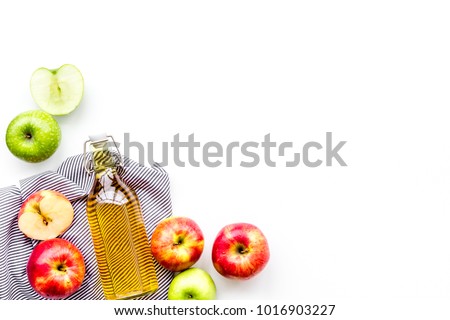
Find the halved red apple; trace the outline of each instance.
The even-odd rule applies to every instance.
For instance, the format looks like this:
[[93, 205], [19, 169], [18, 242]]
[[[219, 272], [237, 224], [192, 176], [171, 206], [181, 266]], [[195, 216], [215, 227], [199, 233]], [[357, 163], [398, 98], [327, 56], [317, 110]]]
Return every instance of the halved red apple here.
[[18, 216], [18, 224], [19, 228], [27, 237], [38, 240], [46, 240], [58, 237], [68, 229], [72, 223], [74, 216], [74, 211], [70, 202], [62, 193], [51, 190], [41, 190], [29, 196], [20, 209]]

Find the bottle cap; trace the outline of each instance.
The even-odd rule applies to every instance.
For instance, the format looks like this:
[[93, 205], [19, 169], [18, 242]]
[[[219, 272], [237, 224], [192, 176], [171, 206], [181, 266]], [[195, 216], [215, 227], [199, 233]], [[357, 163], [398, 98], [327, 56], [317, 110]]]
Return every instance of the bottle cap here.
[[111, 140], [114, 146], [117, 151], [119, 162], [118, 166], [124, 167], [123, 159], [117, 144], [112, 136], [105, 133], [101, 133], [103, 134], [89, 135], [89, 140], [86, 140], [84, 144], [83, 158], [84, 162], [84, 167], [86, 171], [90, 174], [95, 171], [94, 170], [93, 165], [91, 157], [88, 157], [88, 145], [90, 146], [95, 144], [108, 142], [108, 140]]

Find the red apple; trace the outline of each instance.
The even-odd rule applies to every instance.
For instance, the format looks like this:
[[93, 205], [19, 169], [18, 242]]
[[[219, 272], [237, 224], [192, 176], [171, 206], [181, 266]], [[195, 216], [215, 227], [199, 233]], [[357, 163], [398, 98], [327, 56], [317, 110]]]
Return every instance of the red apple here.
[[38, 240], [46, 240], [54, 238], [60, 235], [70, 227], [74, 217], [74, 210], [69, 200], [62, 194], [56, 191], [50, 190], [41, 190], [29, 196], [21, 206], [18, 216], [18, 227], [27, 237]]
[[226, 226], [220, 230], [214, 242], [212, 250], [212, 259], [215, 269], [223, 276], [228, 278], [245, 280], [253, 277], [263, 270], [270, 258], [270, 253], [268, 243], [266, 238], [259, 228], [249, 223], [234, 223]]
[[46, 298], [53, 299], [63, 299], [75, 293], [80, 287], [83, 281], [85, 273], [85, 266], [82, 254], [77, 247], [70, 242], [60, 238], [56, 238], [41, 242], [34, 248], [29, 258], [27, 266], [27, 273], [29, 282], [32, 287], [37, 293]]
[[184, 270], [192, 266], [200, 257], [203, 251], [204, 245], [204, 239], [203, 234], [196, 222], [189, 218], [185, 217], [174, 216], [165, 219], [160, 222], [155, 229], [152, 235], [151, 242], [151, 247], [154, 258], [165, 268], [175, 272]]

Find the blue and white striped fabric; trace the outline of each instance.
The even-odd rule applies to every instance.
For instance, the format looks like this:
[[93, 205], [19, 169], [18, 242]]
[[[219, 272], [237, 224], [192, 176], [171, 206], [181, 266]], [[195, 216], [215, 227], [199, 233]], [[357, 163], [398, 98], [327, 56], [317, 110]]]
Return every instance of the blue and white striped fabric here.
[[[61, 192], [72, 202], [75, 214], [73, 224], [61, 237], [75, 244], [83, 254], [86, 266], [86, 274], [81, 288], [67, 299], [83, 300], [88, 299], [93, 300], [104, 299], [99, 276], [88, 223], [86, 216], [86, 200], [93, 181], [93, 175], [88, 175], [84, 169], [82, 154], [68, 158], [55, 172], [49, 171], [20, 181], [20, 186], [12, 186], [0, 189], [0, 299], [4, 300], [35, 299], [43, 299], [29, 286], [26, 270], [26, 265], [31, 252], [38, 242], [25, 237], [18, 228], [17, 215], [22, 202], [31, 194], [42, 189], [49, 189]], [[125, 162], [125, 169], [121, 175], [125, 183], [135, 190], [139, 198], [146, 228], [150, 237], [158, 222], [172, 214], [168, 174], [164, 170], [156, 165], [150, 168], [142, 166], [126, 157]], [[173, 278], [173, 273], [162, 268], [159, 264], [155, 263], [158, 280], [159, 289], [154, 293], [137, 299], [167, 299], [168, 286]]]

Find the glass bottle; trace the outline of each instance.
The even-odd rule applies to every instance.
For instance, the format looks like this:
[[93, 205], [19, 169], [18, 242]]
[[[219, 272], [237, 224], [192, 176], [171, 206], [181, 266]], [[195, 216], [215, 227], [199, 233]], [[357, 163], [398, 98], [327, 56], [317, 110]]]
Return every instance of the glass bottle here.
[[112, 153], [109, 149], [109, 137], [114, 141], [111, 136], [102, 135], [85, 142], [90, 144], [92, 154], [93, 170], [95, 174], [95, 179], [87, 201], [87, 217], [89, 224], [103, 290], [106, 299], [124, 299], [136, 297], [156, 291], [158, 287], [157, 279], [150, 246], [143, 219], [137, 194], [128, 186], [122, 180], [118, 173], [116, 164]]

